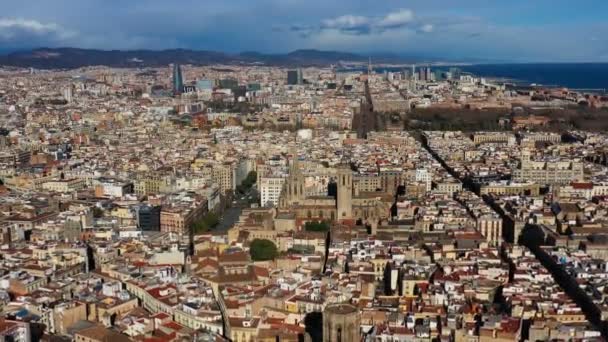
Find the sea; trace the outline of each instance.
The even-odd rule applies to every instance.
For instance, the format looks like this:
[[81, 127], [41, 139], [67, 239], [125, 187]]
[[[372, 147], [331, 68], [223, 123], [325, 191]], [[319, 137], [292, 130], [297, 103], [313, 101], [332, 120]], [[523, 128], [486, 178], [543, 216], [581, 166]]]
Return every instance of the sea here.
[[[436, 66], [431, 65], [431, 70], [448, 70], [451, 68], [457, 68], [466, 73], [470, 73], [477, 76], [504, 80], [521, 85], [530, 85], [534, 84], [549, 87], [566, 87], [575, 90], [585, 90], [606, 93], [608, 90], [608, 63], [537, 63], [533, 64], [478, 64], [451, 66], [446, 65]], [[399, 71], [410, 68], [378, 68], [374, 70], [380, 74], [386, 71]]]
[[522, 83], [542, 85], [550, 87], [565, 87], [573, 89], [606, 91], [608, 88], [608, 63], [546, 63], [544, 64], [485, 64], [461, 66], [461, 70], [477, 75], [486, 77], [503, 78], [511, 79], [517, 82]]

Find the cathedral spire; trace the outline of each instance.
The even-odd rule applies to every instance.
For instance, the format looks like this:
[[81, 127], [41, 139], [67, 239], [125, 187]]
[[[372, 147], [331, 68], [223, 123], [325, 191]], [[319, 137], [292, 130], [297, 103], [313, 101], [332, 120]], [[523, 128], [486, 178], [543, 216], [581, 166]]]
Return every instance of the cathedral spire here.
[[296, 147], [291, 147], [290, 149], [290, 153], [292, 157], [290, 176], [294, 177], [300, 173], [300, 168], [299, 159]]

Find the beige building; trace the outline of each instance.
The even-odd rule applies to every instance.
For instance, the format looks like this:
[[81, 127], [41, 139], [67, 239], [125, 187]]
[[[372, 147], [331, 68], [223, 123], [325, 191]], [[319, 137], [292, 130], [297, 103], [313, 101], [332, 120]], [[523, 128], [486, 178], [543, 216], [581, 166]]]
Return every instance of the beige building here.
[[68, 193], [86, 188], [86, 182], [81, 179], [72, 178], [74, 179], [68, 179], [48, 181], [42, 184], [42, 188], [45, 190], [50, 191], [64, 193]]
[[487, 242], [491, 244], [496, 245], [500, 244], [503, 238], [502, 231], [503, 222], [501, 218], [496, 216], [490, 215], [485, 215], [477, 218], [477, 230], [485, 237]]
[[573, 181], [580, 181], [584, 179], [584, 173], [583, 162], [577, 160], [559, 161], [532, 161], [529, 151], [523, 151], [520, 166], [513, 171], [513, 181], [521, 183], [526, 182], [534, 182], [543, 185], [547, 184], [551, 185], [564, 184], [568, 184]]
[[171, 181], [169, 176], [167, 176], [156, 174], [148, 174], [136, 180], [134, 184], [134, 190], [137, 195], [142, 196], [148, 194], [157, 194], [171, 191]]
[[85, 303], [75, 302], [61, 304], [54, 307], [52, 312], [53, 328], [52, 332], [60, 335], [67, 334], [68, 328], [77, 322], [81, 320], [87, 320], [86, 312], [87, 310]]
[[480, 132], [473, 134], [472, 139], [475, 144], [492, 143], [504, 143], [512, 145], [516, 143], [516, 139], [514, 135], [510, 133], [494, 132]]
[[462, 191], [462, 183], [458, 181], [454, 180], [455, 181], [441, 181], [434, 184], [434, 191], [437, 192], [442, 193], [451, 194]]
[[203, 217], [207, 211], [207, 200], [197, 203], [193, 203], [190, 205], [183, 205], [185, 204], [175, 205], [163, 206], [160, 215], [160, 230], [163, 232], [174, 232], [180, 234], [187, 234], [192, 224]]
[[243, 318], [229, 317], [230, 333], [230, 339], [235, 342], [250, 342], [256, 340], [258, 330], [258, 326], [260, 322], [259, 318]]
[[220, 186], [221, 193], [224, 193], [235, 190], [237, 185], [236, 183], [235, 170], [232, 164], [228, 163], [222, 164], [213, 166], [212, 175], [213, 181]]
[[517, 195], [538, 196], [540, 192], [540, 184], [530, 182], [526, 183], [497, 182], [493, 182], [488, 184], [482, 185], [480, 188], [480, 195], [494, 194], [499, 195]]
[[261, 200], [260, 203], [262, 207], [274, 207], [278, 205], [280, 196], [283, 186], [285, 182], [285, 178], [281, 177], [262, 177], [260, 179], [259, 188]]

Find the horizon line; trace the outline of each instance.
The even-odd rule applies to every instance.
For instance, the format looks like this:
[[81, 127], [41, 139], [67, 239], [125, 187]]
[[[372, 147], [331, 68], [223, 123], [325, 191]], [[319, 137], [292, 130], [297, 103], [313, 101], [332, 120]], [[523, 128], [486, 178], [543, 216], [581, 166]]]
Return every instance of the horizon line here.
[[[527, 60], [513, 60], [507, 59], [501, 60], [489, 58], [484, 58], [466, 57], [460, 58], [448, 57], [444, 58], [436, 56], [418, 56], [386, 51], [370, 53], [366, 52], [335, 50], [328, 50], [313, 48], [301, 48], [280, 52], [265, 52], [254, 50], [245, 50], [237, 52], [232, 52], [225, 50], [220, 50], [197, 48], [180, 47], [170, 48], [130, 48], [126, 49], [104, 48], [94, 48], [70, 46], [60, 46], [56, 47], [40, 46], [39, 47], [21, 48], [0, 48], [0, 56], [6, 56], [16, 53], [30, 52], [38, 50], [78, 50], [106, 52], [158, 52], [181, 51], [204, 52], [225, 54], [227, 56], [239, 56], [248, 53], [259, 54], [265, 56], [285, 56], [297, 52], [306, 51], [326, 53], [331, 53], [350, 54], [360, 58], [401, 59], [420, 59], [422, 63], [463, 63], [477, 65], [500, 64], [608, 64], [608, 61], [595, 60], [565, 61]], [[412, 64], [412, 62], [379, 62], [379, 64]], [[343, 62], [349, 62], [347, 59]]]

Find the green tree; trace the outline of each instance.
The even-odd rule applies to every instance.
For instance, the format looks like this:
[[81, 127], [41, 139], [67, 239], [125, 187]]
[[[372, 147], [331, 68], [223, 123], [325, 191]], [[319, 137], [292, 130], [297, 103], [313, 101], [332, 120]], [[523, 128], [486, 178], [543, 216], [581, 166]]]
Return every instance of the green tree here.
[[330, 227], [329, 223], [324, 221], [320, 222], [316, 221], [309, 221], [311, 222], [306, 222], [304, 228], [306, 231], [315, 232], [325, 232], [329, 231]]
[[104, 210], [96, 206], [94, 207], [93, 208], [93, 217], [96, 218], [101, 218], [103, 216], [104, 212]]
[[195, 222], [191, 226], [191, 228], [195, 234], [199, 234], [207, 232], [216, 227], [220, 223], [219, 218], [215, 212], [209, 212], [201, 219]]
[[277, 246], [271, 241], [266, 239], [255, 239], [251, 242], [250, 249], [250, 253], [252, 260], [257, 261], [261, 261], [274, 260], [278, 254]]

